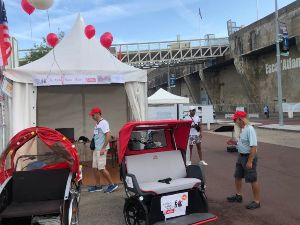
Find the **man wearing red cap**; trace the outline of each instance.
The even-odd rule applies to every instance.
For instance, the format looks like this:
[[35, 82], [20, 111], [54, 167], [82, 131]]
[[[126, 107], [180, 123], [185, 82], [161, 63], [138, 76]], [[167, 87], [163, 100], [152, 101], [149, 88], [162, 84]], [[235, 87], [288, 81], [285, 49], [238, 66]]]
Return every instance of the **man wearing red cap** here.
[[110, 131], [108, 122], [102, 117], [102, 111], [99, 107], [95, 107], [93, 108], [92, 108], [89, 114], [92, 118], [92, 119], [96, 121], [96, 124], [94, 128], [94, 136], [93, 136], [95, 143], [95, 149], [93, 152], [93, 162], [92, 167], [94, 168], [93, 170], [96, 181], [99, 181], [99, 186], [93, 186], [89, 188], [89, 192], [103, 191], [102, 190], [102, 188], [100, 184], [100, 177], [98, 173], [99, 170], [103, 175], [109, 182], [109, 185], [105, 191], [106, 192], [110, 193], [114, 191], [118, 188], [118, 185], [113, 184], [113, 182], [110, 174], [106, 168], [106, 159], [107, 149], [111, 135], [110, 136]]
[[246, 207], [248, 209], [253, 209], [260, 208], [260, 189], [259, 185], [257, 181], [257, 173], [256, 169], [257, 165], [257, 140], [256, 133], [253, 127], [249, 123], [247, 117], [247, 113], [241, 111], [237, 111], [231, 119], [242, 129], [237, 142], [231, 139], [230, 144], [236, 144], [239, 154], [236, 164], [235, 173], [234, 175], [235, 179], [236, 194], [227, 198], [228, 202], [242, 202], [243, 200], [241, 193], [242, 189], [242, 179], [245, 178], [246, 183], [251, 183], [254, 199], [253, 201], [249, 203]]

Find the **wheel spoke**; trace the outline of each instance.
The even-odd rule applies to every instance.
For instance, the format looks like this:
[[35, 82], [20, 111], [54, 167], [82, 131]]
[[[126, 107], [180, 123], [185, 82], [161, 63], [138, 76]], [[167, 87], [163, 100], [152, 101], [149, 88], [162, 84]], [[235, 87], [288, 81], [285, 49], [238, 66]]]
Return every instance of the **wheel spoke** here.
[[138, 201], [134, 199], [131, 199], [131, 202], [127, 203], [125, 207], [124, 212], [125, 220], [127, 225], [147, 225], [146, 220], [147, 220], [146, 216], [146, 212], [144, 207], [141, 202]]

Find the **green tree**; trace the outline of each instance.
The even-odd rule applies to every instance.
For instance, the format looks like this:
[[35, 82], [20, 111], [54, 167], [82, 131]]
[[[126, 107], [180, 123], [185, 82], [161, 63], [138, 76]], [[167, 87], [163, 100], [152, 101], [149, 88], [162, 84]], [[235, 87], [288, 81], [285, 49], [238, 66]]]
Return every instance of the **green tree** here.
[[[35, 43], [32, 49], [27, 53], [26, 54], [23, 60], [19, 62], [20, 66], [24, 65], [39, 59], [46, 55], [52, 48], [47, 45], [47, 42], [45, 37], [43, 37], [43, 41], [39, 44], [37, 44]], [[61, 41], [65, 34], [62, 30], [58, 35], [59, 41], [60, 39]]]

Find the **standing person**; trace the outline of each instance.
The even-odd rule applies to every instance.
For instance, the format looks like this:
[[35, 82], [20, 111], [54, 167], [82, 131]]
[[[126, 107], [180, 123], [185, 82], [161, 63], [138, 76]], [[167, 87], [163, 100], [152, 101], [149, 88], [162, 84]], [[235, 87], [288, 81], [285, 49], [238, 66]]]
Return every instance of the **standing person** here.
[[193, 121], [190, 129], [189, 140], [190, 158], [190, 162], [192, 158], [192, 154], [193, 146], [196, 145], [199, 158], [200, 159], [199, 164], [204, 165], [208, 165], [203, 159], [202, 155], [201, 144], [201, 138], [202, 138], [201, 134], [202, 130], [201, 125], [201, 119], [196, 115], [196, 107], [194, 106], [190, 106], [189, 109], [189, 116], [186, 118]]
[[92, 108], [89, 114], [92, 118], [92, 119], [96, 121], [96, 124], [94, 128], [94, 133], [95, 149], [93, 152], [93, 164], [92, 164], [94, 176], [99, 185], [100, 186], [94, 186], [90, 187], [88, 191], [90, 192], [101, 191], [103, 190], [101, 185], [100, 184], [100, 176], [99, 172], [108, 180], [109, 184], [109, 185], [105, 191], [106, 192], [110, 193], [114, 191], [118, 188], [118, 185], [114, 184], [113, 183], [112, 179], [110, 174], [106, 168], [106, 160], [107, 150], [110, 138], [111, 138], [109, 126], [108, 122], [102, 117], [102, 111], [99, 107], [95, 107], [93, 108]]
[[237, 124], [241, 128], [241, 132], [237, 144], [238, 151], [239, 153], [236, 165], [234, 177], [235, 177], [235, 182], [236, 194], [226, 198], [230, 202], [242, 202], [243, 200], [241, 193], [242, 189], [242, 179], [245, 178], [245, 182], [251, 184], [254, 200], [245, 207], [248, 209], [253, 209], [260, 208], [260, 188], [257, 179], [257, 173], [256, 169], [257, 165], [257, 138], [256, 133], [253, 127], [249, 123], [247, 117], [247, 113], [239, 111], [234, 114], [232, 118]]
[[265, 117], [268, 118], [269, 118], [269, 107], [266, 105], [265, 105], [263, 110], [264, 110]]

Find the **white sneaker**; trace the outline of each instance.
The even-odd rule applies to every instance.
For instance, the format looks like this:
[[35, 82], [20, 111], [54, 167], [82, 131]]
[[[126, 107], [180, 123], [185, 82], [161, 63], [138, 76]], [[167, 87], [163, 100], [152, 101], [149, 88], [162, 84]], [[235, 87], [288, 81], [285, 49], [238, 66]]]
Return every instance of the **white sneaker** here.
[[198, 163], [201, 165], [207, 166], [209, 164], [207, 163], [203, 160]]

